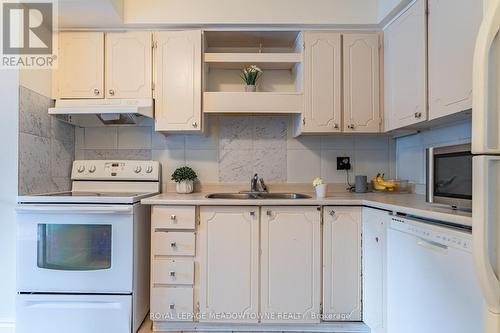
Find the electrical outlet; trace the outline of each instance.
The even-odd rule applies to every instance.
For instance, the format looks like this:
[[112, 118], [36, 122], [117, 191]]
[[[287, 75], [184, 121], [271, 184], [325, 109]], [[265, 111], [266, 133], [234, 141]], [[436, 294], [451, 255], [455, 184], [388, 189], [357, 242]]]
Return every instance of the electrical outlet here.
[[337, 157], [337, 170], [351, 170], [350, 157]]

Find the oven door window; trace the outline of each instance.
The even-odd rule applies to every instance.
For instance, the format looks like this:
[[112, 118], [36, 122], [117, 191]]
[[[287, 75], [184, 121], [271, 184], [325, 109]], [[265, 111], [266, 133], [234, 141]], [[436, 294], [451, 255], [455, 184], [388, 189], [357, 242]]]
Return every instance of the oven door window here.
[[109, 269], [111, 265], [112, 237], [112, 225], [90, 224], [38, 224], [38, 236], [37, 263], [38, 267], [46, 269], [80, 271]]

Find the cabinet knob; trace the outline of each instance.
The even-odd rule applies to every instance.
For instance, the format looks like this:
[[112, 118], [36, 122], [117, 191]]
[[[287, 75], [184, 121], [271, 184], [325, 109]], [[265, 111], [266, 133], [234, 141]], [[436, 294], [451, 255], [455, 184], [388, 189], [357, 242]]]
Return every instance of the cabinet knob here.
[[414, 116], [418, 119], [422, 117], [422, 113], [420, 112], [415, 112]]
[[335, 211], [331, 210], [329, 213], [329, 215], [333, 217], [336, 213]]
[[256, 215], [255, 211], [251, 211], [250, 214], [251, 216], [255, 216]]
[[336, 122], [333, 127], [335, 128], [333, 129], [338, 129], [339, 127], [339, 126]]
[[375, 241], [378, 243], [379, 242], [379, 238], [377, 237], [375, 237]]
[[177, 247], [176, 242], [171, 242], [170, 245], [172, 247], [176, 247], [176, 245]]
[[355, 127], [355, 125], [353, 124], [349, 124], [347, 127], [350, 129], [354, 129]]
[[175, 305], [176, 304], [173, 303], [169, 304], [169, 308], [172, 309], [176, 308], [175, 307]]
[[271, 216], [272, 215], [272, 211], [268, 210], [267, 209], [266, 214], [267, 216]]
[[176, 274], [175, 271], [170, 271], [169, 274], [171, 277], [175, 277]]
[[109, 89], [109, 94], [110, 96], [114, 96], [115, 92], [113, 89]]
[[176, 220], [176, 215], [172, 214], [171, 216], [170, 214], [170, 219], [172, 220]]
[[96, 96], [100, 94], [100, 90], [96, 88], [93, 90], [94, 95], [96, 95]]
[[192, 125], [195, 129], [198, 125], [196, 121], [192, 123]]

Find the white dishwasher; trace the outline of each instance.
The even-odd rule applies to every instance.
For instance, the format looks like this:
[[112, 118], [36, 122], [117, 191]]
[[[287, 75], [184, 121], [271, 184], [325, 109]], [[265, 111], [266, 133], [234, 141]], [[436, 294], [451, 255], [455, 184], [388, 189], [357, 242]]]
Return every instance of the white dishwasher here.
[[483, 321], [484, 306], [480, 286], [475, 274], [472, 253], [472, 239], [470, 231], [449, 226], [439, 225], [414, 218], [392, 217], [387, 238], [387, 284], [388, 288], [387, 311], [388, 333], [468, 333], [483, 332], [484, 320]]

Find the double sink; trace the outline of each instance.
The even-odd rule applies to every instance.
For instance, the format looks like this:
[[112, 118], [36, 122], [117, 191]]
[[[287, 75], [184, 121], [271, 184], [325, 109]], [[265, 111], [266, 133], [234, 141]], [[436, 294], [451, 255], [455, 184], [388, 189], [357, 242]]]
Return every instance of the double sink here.
[[205, 198], [212, 199], [308, 199], [312, 197], [306, 194], [296, 193], [280, 193], [258, 192], [244, 192], [240, 193], [216, 193], [208, 194]]

